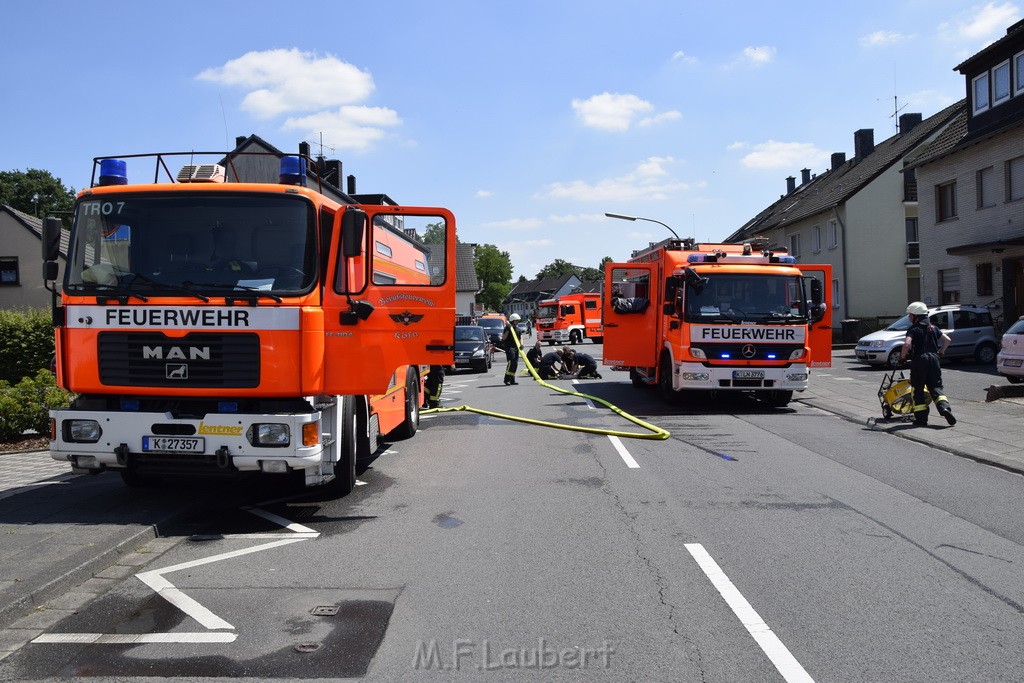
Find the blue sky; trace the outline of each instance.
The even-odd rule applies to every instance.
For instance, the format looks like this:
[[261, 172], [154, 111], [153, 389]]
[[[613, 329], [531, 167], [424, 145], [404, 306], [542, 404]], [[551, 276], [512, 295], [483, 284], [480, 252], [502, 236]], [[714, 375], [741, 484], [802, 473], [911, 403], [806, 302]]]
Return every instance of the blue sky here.
[[494, 244], [511, 255], [515, 276], [532, 277], [555, 258], [594, 268], [605, 255], [624, 261], [633, 250], [669, 235], [659, 224], [608, 219], [607, 211], [653, 218], [701, 241], [722, 240], [786, 191], [786, 176], [825, 172], [832, 152], [853, 153], [853, 131], [872, 127], [877, 143], [896, 133], [895, 107], [929, 116], [965, 95], [964, 78], [952, 69], [1024, 16], [1024, 0], [973, 3], [948, 0], [864, 0], [855, 3], [526, 0], [267, 2], [61, 2], [9, 3], [4, 9], [5, 39], [0, 45], [0, 170], [46, 169], [77, 190], [88, 186], [93, 156], [154, 152], [231, 149], [236, 136], [256, 133], [284, 151], [296, 150], [301, 140], [325, 144], [324, 156], [340, 159], [362, 193], [386, 193], [404, 205], [446, 206], [456, 214], [461, 241]]

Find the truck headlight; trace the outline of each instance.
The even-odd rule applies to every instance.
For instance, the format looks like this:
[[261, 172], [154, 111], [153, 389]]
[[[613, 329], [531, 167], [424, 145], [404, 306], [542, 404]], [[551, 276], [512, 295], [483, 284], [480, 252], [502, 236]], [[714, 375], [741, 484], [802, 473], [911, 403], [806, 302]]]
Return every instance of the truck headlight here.
[[789, 359], [792, 360], [796, 360], [802, 358], [805, 354], [805, 348], [800, 348], [791, 352]]
[[706, 355], [704, 351], [700, 348], [690, 347], [690, 353], [693, 358], [700, 359], [706, 359]]
[[290, 430], [288, 424], [278, 423], [262, 423], [252, 425], [248, 431], [248, 438], [251, 443], [256, 446], [273, 447], [286, 447], [290, 445]]
[[70, 442], [83, 443], [94, 443], [98, 442], [102, 434], [102, 430], [97, 420], [73, 419], [64, 422], [64, 439]]

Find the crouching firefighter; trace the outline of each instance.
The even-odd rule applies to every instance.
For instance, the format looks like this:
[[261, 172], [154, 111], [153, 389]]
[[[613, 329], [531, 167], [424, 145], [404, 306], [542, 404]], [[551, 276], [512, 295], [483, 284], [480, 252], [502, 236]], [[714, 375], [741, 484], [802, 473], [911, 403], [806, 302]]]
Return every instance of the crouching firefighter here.
[[912, 356], [910, 382], [913, 389], [913, 413], [915, 424], [927, 425], [929, 410], [929, 398], [935, 402], [937, 410], [951, 426], [956, 423], [947, 398], [943, 393], [943, 387], [940, 360], [940, 356], [944, 354], [951, 341], [950, 337], [929, 321], [927, 305], [922, 302], [912, 302], [907, 309], [911, 323], [901, 350], [901, 361], [905, 361], [908, 355]]
[[429, 372], [424, 383], [425, 395], [423, 409], [432, 409], [441, 407], [439, 403], [445, 376], [444, 367], [440, 365], [430, 365]]

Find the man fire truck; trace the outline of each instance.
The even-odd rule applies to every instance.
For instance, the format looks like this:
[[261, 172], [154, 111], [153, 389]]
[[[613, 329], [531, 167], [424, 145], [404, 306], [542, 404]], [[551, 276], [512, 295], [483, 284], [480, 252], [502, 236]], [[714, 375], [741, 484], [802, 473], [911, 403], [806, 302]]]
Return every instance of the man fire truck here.
[[538, 339], [551, 345], [558, 343], [563, 344], [567, 343], [575, 345], [587, 338], [598, 344], [602, 342], [603, 330], [601, 314], [601, 295], [597, 293], [577, 293], [540, 301], [536, 311], [536, 327]]
[[[370, 459], [379, 442], [411, 437], [417, 430], [422, 394], [422, 366], [453, 364], [455, 219], [447, 209], [355, 204], [350, 196], [323, 190], [307, 157], [235, 152], [217, 155], [221, 163], [193, 165], [194, 152], [94, 159], [93, 184], [77, 196], [61, 292], [53, 289], [58, 384], [78, 394], [70, 408], [51, 411], [51, 455], [79, 472], [119, 471], [127, 484], [136, 485], [164, 475], [234, 475], [247, 472], [287, 474], [306, 485], [328, 484], [342, 496], [355, 484], [357, 461]], [[47, 218], [43, 236], [44, 274], [48, 284], [56, 279], [61, 221]], [[128, 184], [127, 165], [148, 158], [157, 168], [150, 184]], [[424, 245], [408, 235], [441, 225], [445, 244]], [[258, 171], [280, 163], [279, 183], [260, 181]], [[187, 154], [187, 164], [175, 179], [167, 165]]]
[[671, 238], [634, 253], [629, 262], [605, 264], [605, 338], [603, 364], [628, 369], [634, 385], [656, 384], [666, 401], [711, 392], [734, 391], [752, 392], [767, 405], [786, 406], [795, 392], [807, 389], [810, 368], [831, 366], [831, 305], [824, 298], [824, 283], [831, 281], [831, 265], [801, 265], [783, 249], [773, 252], [758, 244], [697, 244], [691, 239]]

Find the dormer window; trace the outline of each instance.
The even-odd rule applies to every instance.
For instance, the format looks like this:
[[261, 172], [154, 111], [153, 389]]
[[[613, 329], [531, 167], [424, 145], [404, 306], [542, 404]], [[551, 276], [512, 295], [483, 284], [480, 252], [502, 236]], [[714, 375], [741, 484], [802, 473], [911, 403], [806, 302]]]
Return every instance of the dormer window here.
[[995, 67], [992, 71], [993, 106], [1000, 104], [1010, 98], [1011, 94], [1010, 67], [1010, 62], [1008, 60]]
[[1024, 52], [1020, 52], [1013, 58], [1014, 64], [1014, 95], [1019, 96], [1024, 95]]
[[990, 79], [987, 71], [973, 79], [973, 113], [976, 115], [988, 110], [990, 106], [989, 91], [989, 85]]

